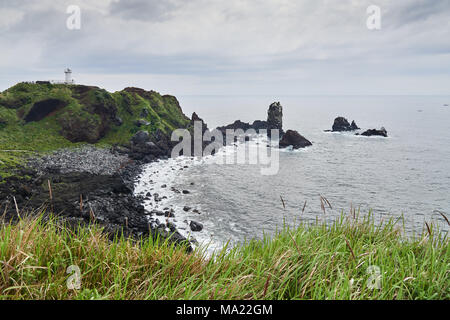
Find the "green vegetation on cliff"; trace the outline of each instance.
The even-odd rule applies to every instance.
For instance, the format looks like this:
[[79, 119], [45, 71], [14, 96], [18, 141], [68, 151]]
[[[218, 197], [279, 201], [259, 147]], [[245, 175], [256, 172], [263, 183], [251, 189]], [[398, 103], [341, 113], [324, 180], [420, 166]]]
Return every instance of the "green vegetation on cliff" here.
[[[450, 251], [447, 239], [431, 226], [426, 233], [413, 239], [405, 239], [401, 234], [401, 229], [392, 221], [376, 226], [370, 216], [363, 219], [347, 216], [330, 226], [320, 223], [309, 225], [302, 224], [293, 229], [286, 228], [271, 238], [267, 237], [232, 247], [226, 247], [209, 258], [199, 248], [189, 255], [183, 247], [149, 238], [137, 243], [121, 237], [112, 241], [95, 225], [74, 232], [54, 220], [44, 223], [42, 219], [22, 220], [17, 225], [5, 224], [0, 226], [0, 299], [356, 299], [450, 299]], [[70, 289], [67, 285], [69, 278], [74, 279], [74, 267], [67, 272], [69, 265], [79, 268], [79, 289]]]
[[[183, 128], [188, 126], [189, 120], [183, 113], [176, 98], [168, 95], [163, 96], [156, 92], [135, 88], [127, 88], [119, 92], [111, 93], [97, 87], [78, 85], [71, 85], [40, 83], [20, 83], [0, 93], [0, 176], [4, 177], [12, 174], [13, 169], [18, 165], [22, 165], [26, 156], [37, 153], [43, 153], [61, 148], [76, 146], [86, 143], [96, 144], [100, 146], [106, 146], [116, 144], [127, 144], [132, 136], [139, 130], [146, 130], [151, 133], [158, 129], [168, 133], [177, 128]], [[138, 125], [138, 119], [143, 121]]]

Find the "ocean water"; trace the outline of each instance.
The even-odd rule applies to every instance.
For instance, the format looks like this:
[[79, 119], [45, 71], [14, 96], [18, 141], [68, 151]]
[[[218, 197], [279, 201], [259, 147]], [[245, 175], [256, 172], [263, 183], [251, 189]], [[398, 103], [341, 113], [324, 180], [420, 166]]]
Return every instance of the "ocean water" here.
[[[189, 235], [188, 223], [192, 220], [203, 223], [204, 231], [191, 234], [201, 243], [209, 243], [210, 248], [217, 248], [226, 241], [239, 242], [253, 238], [261, 238], [264, 233], [272, 234], [285, 223], [292, 224], [299, 221], [312, 222], [316, 220], [332, 221], [354, 207], [364, 215], [371, 211], [378, 222], [403, 215], [405, 230], [408, 234], [417, 234], [423, 230], [425, 221], [437, 223], [443, 232], [448, 232], [448, 226], [437, 210], [450, 215], [450, 107], [443, 105], [450, 104], [450, 96], [311, 96], [307, 97], [289, 96], [285, 97], [247, 96], [186, 96], [179, 99], [184, 112], [188, 115], [195, 111], [206, 121], [210, 129], [231, 123], [238, 119], [248, 122], [258, 119], [266, 120], [268, 106], [275, 101], [281, 101], [284, 113], [283, 128], [296, 130], [314, 143], [312, 147], [298, 151], [284, 151], [279, 153], [279, 172], [274, 175], [262, 175], [259, 165], [241, 164], [217, 165], [213, 157], [197, 160], [186, 158], [172, 159], [148, 165], [137, 186], [137, 193], [156, 192], [167, 198], [157, 204], [150, 200], [146, 204], [149, 209], [156, 206], [175, 209], [175, 222], [181, 231]], [[363, 129], [386, 127], [389, 138], [356, 136], [351, 133], [330, 133], [323, 130], [330, 129], [336, 116], [345, 116], [349, 121], [354, 120]], [[321, 207], [320, 196], [327, 198], [333, 208], [326, 207], [325, 214]], [[183, 211], [185, 205], [199, 210], [201, 214]], [[189, 194], [172, 192], [171, 187], [181, 190], [190, 190]], [[225, 152], [235, 152], [229, 149]]]

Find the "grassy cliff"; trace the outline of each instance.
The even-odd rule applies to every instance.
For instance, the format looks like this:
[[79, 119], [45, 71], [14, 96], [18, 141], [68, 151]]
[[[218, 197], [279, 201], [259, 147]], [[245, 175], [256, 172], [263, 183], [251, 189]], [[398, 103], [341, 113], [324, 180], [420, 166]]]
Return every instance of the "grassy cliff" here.
[[111, 93], [103, 89], [91, 86], [42, 83], [20, 83], [0, 93], [0, 176], [4, 177], [12, 174], [16, 166], [23, 164], [26, 156], [37, 153], [43, 153], [65, 147], [75, 146], [86, 143], [102, 146], [128, 143], [133, 134], [140, 130], [146, 130], [152, 133], [158, 128], [169, 134], [173, 129], [186, 127], [189, 123], [189, 119], [184, 115], [176, 98], [168, 95], [161, 95], [154, 91], [147, 91], [137, 88], [127, 88], [121, 91]]

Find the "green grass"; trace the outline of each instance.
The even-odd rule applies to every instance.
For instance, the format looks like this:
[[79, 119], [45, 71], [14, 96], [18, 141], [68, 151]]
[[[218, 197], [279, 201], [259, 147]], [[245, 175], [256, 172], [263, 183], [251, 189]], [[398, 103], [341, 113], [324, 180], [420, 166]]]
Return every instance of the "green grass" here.
[[[27, 157], [38, 154], [43, 154], [63, 148], [78, 147], [85, 142], [71, 143], [61, 132], [70, 130], [70, 124], [75, 122], [95, 132], [102, 122], [98, 114], [98, 109], [114, 112], [122, 119], [123, 123], [119, 126], [111, 119], [105, 120], [107, 129], [103, 137], [94, 144], [98, 146], [105, 147], [117, 144], [127, 144], [135, 133], [140, 130], [146, 130], [151, 133], [159, 129], [169, 134], [175, 129], [188, 127], [190, 121], [183, 113], [175, 97], [167, 95], [163, 96], [153, 91], [147, 91], [140, 94], [121, 91], [110, 93], [103, 89], [98, 88], [73, 85], [20, 83], [0, 93], [0, 177], [4, 178], [16, 174], [15, 169], [26, 164]], [[25, 123], [24, 118], [36, 102], [48, 99], [57, 99], [64, 103], [65, 107], [49, 115], [40, 121]], [[143, 127], [137, 127], [136, 122], [139, 118], [148, 121], [150, 125]], [[148, 116], [144, 117], [141, 114], [143, 109], [147, 110]]]
[[[450, 299], [450, 253], [447, 238], [431, 227], [430, 232], [412, 239], [404, 239], [398, 226], [392, 221], [376, 226], [370, 216], [363, 218], [344, 217], [330, 226], [319, 223], [309, 226], [302, 224], [290, 229], [286, 227], [271, 238], [267, 237], [224, 249], [208, 258], [200, 248], [189, 254], [182, 248], [148, 238], [137, 242], [120, 237], [110, 242], [97, 226], [80, 228], [77, 232], [72, 232], [53, 219], [45, 223], [40, 219], [23, 219], [17, 225], [4, 224], [0, 230], [0, 297], [4, 299]], [[65, 272], [70, 265], [78, 266], [81, 273], [81, 286], [79, 290], [69, 290], [66, 285], [69, 275]], [[369, 286], [373, 282], [370, 266], [378, 266], [380, 273], [380, 288]]]

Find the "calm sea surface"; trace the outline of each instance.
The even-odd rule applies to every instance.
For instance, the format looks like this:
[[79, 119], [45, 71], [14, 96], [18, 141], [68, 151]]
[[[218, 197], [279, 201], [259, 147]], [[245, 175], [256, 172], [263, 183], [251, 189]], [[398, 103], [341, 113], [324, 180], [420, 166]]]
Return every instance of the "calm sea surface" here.
[[[293, 223], [294, 219], [308, 221], [319, 219], [332, 221], [343, 212], [348, 213], [351, 207], [360, 209], [363, 215], [372, 210], [377, 221], [404, 215], [406, 231], [411, 234], [421, 232], [425, 221], [432, 221], [440, 225], [444, 233], [449, 230], [444, 220], [435, 210], [443, 212], [450, 216], [450, 107], [443, 104], [450, 104], [450, 96], [372, 96], [310, 97], [186, 96], [179, 99], [184, 112], [188, 115], [195, 111], [206, 121], [210, 129], [230, 123], [237, 119], [248, 122], [258, 119], [266, 120], [268, 106], [275, 101], [281, 101], [284, 113], [284, 129], [294, 129], [313, 142], [313, 146], [301, 151], [280, 153], [278, 174], [270, 176], [261, 175], [259, 165], [218, 165], [213, 161], [171, 160], [165, 163], [149, 164], [137, 189], [141, 192], [149, 190], [168, 196], [159, 206], [173, 207], [176, 213], [176, 224], [187, 233], [189, 229], [186, 222], [194, 220], [204, 224], [204, 231], [193, 234], [199, 241], [211, 241], [213, 247], [228, 240], [236, 242], [251, 238], [260, 238], [264, 232], [271, 234], [285, 222]], [[349, 121], [354, 120], [363, 129], [386, 127], [390, 138], [360, 137], [347, 133], [325, 133], [324, 129], [330, 129], [336, 116], [345, 116]], [[320, 195], [326, 197], [332, 205], [332, 209], [327, 208], [324, 215], [320, 203]], [[186, 205], [199, 209], [203, 214], [186, 213], [181, 209]], [[174, 193], [168, 189], [172, 186], [181, 190], [186, 189], [192, 193], [186, 195]], [[168, 184], [168, 188], [160, 189], [160, 184]], [[281, 204], [280, 195], [284, 199], [286, 208]], [[302, 215], [305, 200], [306, 208]]]

